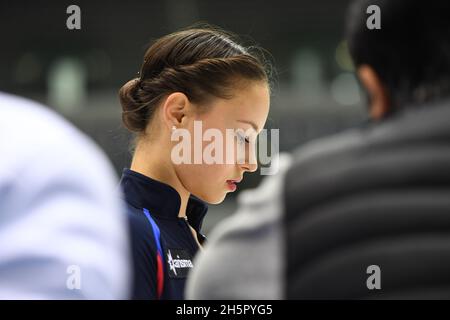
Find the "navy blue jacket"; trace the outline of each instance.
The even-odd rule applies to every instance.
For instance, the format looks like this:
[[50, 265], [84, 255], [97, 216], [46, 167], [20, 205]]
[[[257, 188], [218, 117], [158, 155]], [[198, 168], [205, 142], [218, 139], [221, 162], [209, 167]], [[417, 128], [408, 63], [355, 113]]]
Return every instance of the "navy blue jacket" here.
[[[188, 225], [189, 224], [197, 231], [199, 243], [203, 243], [206, 239], [200, 232], [202, 222], [208, 208], [206, 204], [194, 196], [189, 197], [186, 213], [187, 219], [178, 217], [181, 199], [177, 191], [169, 185], [155, 180], [129, 169], [124, 169], [120, 182], [127, 208], [127, 213], [131, 236], [134, 275], [132, 295], [132, 299], [157, 299], [158, 274], [162, 271], [163, 285], [161, 299], [184, 299], [184, 290], [187, 275], [193, 266], [192, 261], [199, 248], [197, 243]], [[158, 252], [161, 252], [161, 263], [158, 268]], [[160, 250], [158, 250], [157, 237], [160, 241]], [[160, 233], [158, 238], [158, 229]]]

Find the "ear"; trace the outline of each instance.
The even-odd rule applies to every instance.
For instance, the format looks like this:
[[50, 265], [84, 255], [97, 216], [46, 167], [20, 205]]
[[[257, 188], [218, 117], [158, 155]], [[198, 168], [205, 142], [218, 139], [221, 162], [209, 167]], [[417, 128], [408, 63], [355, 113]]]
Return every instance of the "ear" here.
[[370, 117], [375, 120], [381, 120], [386, 116], [389, 111], [390, 107], [390, 101], [388, 93], [384, 85], [380, 79], [378, 75], [372, 67], [368, 65], [363, 65], [358, 68], [357, 73], [363, 85], [368, 93], [370, 97], [370, 104], [369, 109]]
[[189, 100], [185, 94], [180, 92], [174, 92], [167, 97], [162, 107], [162, 113], [165, 125], [167, 126], [170, 131], [173, 126], [179, 127], [184, 126], [186, 122], [186, 116], [189, 114], [190, 104]]

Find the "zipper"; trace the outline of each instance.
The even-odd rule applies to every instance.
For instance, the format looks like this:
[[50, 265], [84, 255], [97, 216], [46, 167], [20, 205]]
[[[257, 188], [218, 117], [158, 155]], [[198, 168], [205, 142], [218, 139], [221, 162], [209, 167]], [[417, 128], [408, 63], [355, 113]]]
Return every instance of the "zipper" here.
[[[202, 250], [202, 248], [200, 244], [198, 239], [195, 238], [193, 232], [192, 232], [190, 224], [189, 224], [187, 216], [179, 218], [182, 219], [183, 219], [185, 226], [186, 224], [187, 231], [192, 240], [195, 242], [196, 247], [198, 247], [198, 249]], [[197, 232], [196, 233], [197, 235]]]

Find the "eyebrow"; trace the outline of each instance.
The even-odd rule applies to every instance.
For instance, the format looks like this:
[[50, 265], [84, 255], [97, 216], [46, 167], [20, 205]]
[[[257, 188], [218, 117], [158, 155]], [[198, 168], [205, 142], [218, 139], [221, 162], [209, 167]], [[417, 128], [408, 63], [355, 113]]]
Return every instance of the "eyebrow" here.
[[243, 120], [236, 120], [239, 122], [243, 123], [250, 124], [256, 132], [259, 132], [258, 129], [257, 125], [251, 121]]

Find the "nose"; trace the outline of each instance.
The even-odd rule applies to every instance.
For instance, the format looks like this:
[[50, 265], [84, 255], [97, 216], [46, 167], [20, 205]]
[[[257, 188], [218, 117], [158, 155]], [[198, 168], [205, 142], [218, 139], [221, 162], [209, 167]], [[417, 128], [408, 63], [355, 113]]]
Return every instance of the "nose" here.
[[248, 161], [248, 158], [247, 161], [245, 163], [241, 164], [240, 165], [240, 166], [243, 171], [250, 172], [255, 172], [257, 170], [258, 166], [258, 165], [256, 161]]
[[255, 172], [257, 170], [258, 166], [255, 162], [255, 164], [252, 164], [248, 163], [241, 166], [241, 168], [245, 171], [251, 172]]
[[246, 147], [245, 158], [245, 162], [242, 164], [240, 164], [242, 170], [248, 172], [254, 172], [257, 170], [258, 166], [256, 154], [256, 150], [255, 146], [248, 146]]

